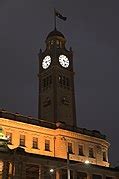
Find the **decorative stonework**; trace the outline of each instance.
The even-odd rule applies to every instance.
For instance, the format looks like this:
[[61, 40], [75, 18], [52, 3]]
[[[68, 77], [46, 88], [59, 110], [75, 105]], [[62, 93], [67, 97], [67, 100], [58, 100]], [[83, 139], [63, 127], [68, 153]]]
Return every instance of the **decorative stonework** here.
[[[109, 166], [109, 162], [103, 162], [101, 158], [102, 158], [102, 152], [103, 150], [107, 151], [109, 146], [109, 143], [105, 140], [99, 138], [93, 137], [70, 131], [62, 129], [53, 129], [34, 125], [11, 120], [3, 118], [0, 118], [1, 124], [3, 128], [5, 133], [8, 132], [12, 132], [13, 142], [13, 144], [8, 146], [12, 149], [15, 148], [19, 146], [19, 138], [20, 134], [24, 134], [26, 139], [26, 146], [24, 147], [25, 151], [32, 153], [41, 154], [41, 155], [54, 156], [60, 158], [66, 158], [67, 143], [69, 142], [72, 143], [73, 151], [75, 153], [70, 155], [70, 160], [81, 161], [89, 160], [91, 162], [89, 163], [97, 164], [103, 166]], [[39, 149], [32, 150], [32, 141], [34, 136], [37, 136], [39, 144], [38, 143]], [[93, 159], [89, 158], [88, 154], [89, 146], [94, 148], [95, 158]], [[84, 146], [84, 156], [79, 156], [78, 153], [78, 144], [80, 144]], [[44, 150], [44, 146], [45, 140], [46, 139], [50, 140], [50, 150], [49, 152]]]

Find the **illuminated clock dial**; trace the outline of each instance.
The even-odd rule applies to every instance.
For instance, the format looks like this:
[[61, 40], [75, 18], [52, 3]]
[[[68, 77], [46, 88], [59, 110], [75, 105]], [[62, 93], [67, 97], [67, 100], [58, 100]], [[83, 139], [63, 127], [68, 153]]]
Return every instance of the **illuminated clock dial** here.
[[64, 67], [65, 68], [67, 68], [69, 65], [69, 61], [68, 57], [67, 57], [64, 55], [60, 55], [59, 57], [59, 61], [60, 65]]
[[42, 64], [43, 69], [46, 69], [50, 66], [51, 62], [51, 57], [48, 55], [43, 59]]

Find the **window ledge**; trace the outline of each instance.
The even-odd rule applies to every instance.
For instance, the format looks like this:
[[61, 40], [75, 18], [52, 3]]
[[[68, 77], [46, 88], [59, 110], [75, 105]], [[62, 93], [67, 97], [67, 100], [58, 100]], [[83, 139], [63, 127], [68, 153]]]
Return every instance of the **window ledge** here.
[[96, 159], [94, 156], [89, 156], [89, 158]]
[[37, 148], [32, 147], [32, 149], [40, 150], [41, 149]]
[[47, 152], [53, 152], [50, 150], [43, 150]]
[[19, 145], [19, 147], [27, 147], [24, 145]]
[[82, 154], [83, 155], [80, 154], [77, 155], [80, 156], [84, 157], [86, 155]]

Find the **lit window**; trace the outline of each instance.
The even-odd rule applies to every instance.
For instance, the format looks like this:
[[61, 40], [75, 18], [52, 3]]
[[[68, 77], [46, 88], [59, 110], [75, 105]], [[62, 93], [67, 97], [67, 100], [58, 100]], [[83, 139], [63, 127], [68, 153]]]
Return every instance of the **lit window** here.
[[34, 137], [33, 138], [33, 148], [38, 149], [38, 138]]
[[59, 40], [56, 40], [56, 44], [59, 45]]
[[60, 43], [59, 40], [56, 40], [57, 49], [58, 48], [60, 47]]
[[103, 161], [107, 161], [106, 154], [106, 152], [103, 152]]
[[25, 146], [25, 135], [20, 135], [20, 146]]
[[51, 44], [52, 46], [54, 42], [54, 41], [52, 39]]
[[90, 158], [94, 158], [94, 153], [93, 148], [89, 147], [89, 156]]
[[8, 139], [8, 144], [12, 144], [12, 133], [8, 132], [6, 132], [6, 136]]
[[59, 75], [58, 80], [61, 85], [62, 83], [62, 76]]
[[80, 145], [78, 147], [78, 154], [82, 156], [84, 156], [83, 151], [83, 147], [84, 146]]
[[45, 151], [50, 151], [50, 140], [45, 140]]
[[72, 145], [72, 143], [68, 143], [68, 152], [69, 154], [73, 154]]

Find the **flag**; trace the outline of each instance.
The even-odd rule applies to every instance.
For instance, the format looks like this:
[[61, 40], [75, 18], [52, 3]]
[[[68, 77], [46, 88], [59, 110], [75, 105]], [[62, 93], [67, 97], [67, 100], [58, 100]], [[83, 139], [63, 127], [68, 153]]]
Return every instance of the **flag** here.
[[67, 17], [62, 16], [56, 9], [55, 11], [55, 16], [56, 16], [65, 21], [67, 18]]

